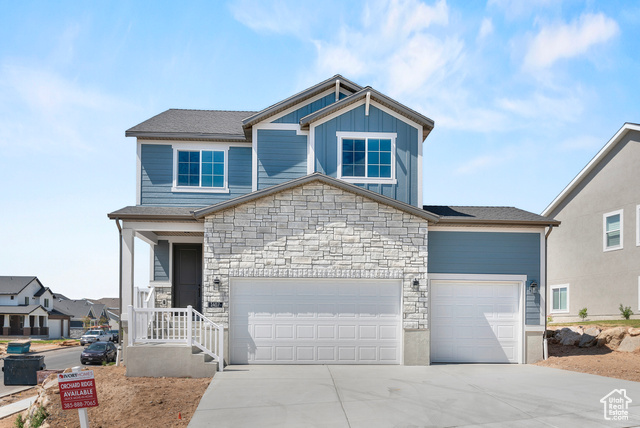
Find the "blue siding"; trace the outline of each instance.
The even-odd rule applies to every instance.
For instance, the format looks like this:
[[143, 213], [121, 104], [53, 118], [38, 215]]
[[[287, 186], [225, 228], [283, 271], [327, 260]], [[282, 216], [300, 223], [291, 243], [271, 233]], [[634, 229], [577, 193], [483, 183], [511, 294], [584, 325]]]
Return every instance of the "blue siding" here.
[[[299, 123], [300, 119], [310, 114], [335, 102], [335, 93], [332, 93], [322, 98], [304, 106], [280, 118], [273, 121], [272, 123]], [[340, 92], [339, 99], [345, 98], [343, 97], [347, 96]]]
[[[540, 285], [540, 235], [536, 233], [467, 232], [455, 232], [433, 231], [428, 233], [428, 273], [471, 274], [497, 274], [526, 275], [528, 281], [534, 280]], [[535, 295], [526, 292], [526, 325], [540, 325], [540, 308], [539, 293]]]
[[369, 116], [365, 116], [365, 106], [360, 106], [318, 126], [315, 131], [315, 147], [316, 161], [315, 170], [333, 177], [337, 177], [338, 150], [336, 132], [392, 132], [397, 133], [396, 146], [396, 174], [397, 184], [393, 185], [385, 184], [368, 184], [360, 186], [367, 189], [415, 206], [418, 206], [418, 130], [404, 122], [370, 105]]
[[155, 245], [154, 252], [153, 281], [169, 281], [170, 246], [169, 241], [163, 240], [159, 240], [157, 245]]
[[229, 193], [202, 193], [172, 192], [173, 152], [171, 145], [163, 145], [143, 144], [141, 148], [141, 205], [203, 207], [239, 196], [251, 192], [251, 161], [252, 151], [250, 147], [230, 147], [228, 153], [228, 167]]
[[307, 175], [307, 137], [303, 135], [297, 135], [295, 130], [258, 130], [258, 143], [257, 147], [258, 159], [258, 190], [285, 182], [302, 176]]

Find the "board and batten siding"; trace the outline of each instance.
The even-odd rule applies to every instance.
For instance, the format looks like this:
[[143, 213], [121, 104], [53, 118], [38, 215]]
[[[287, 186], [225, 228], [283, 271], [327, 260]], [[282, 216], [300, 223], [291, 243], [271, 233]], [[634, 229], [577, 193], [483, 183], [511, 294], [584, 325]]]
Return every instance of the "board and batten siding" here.
[[170, 206], [203, 207], [227, 200], [251, 192], [251, 147], [230, 147], [228, 151], [228, 171], [229, 193], [179, 192], [172, 192], [173, 172], [173, 150], [171, 145], [147, 144], [141, 144], [141, 205], [154, 206]]
[[[336, 102], [335, 97], [335, 92], [325, 96], [296, 110], [289, 113], [277, 119], [272, 121], [272, 123], [299, 123], [300, 119], [321, 109]], [[342, 93], [339, 94], [339, 99], [343, 99], [346, 95]]]
[[[527, 282], [534, 280], [539, 284], [541, 283], [540, 240], [540, 233], [478, 232], [428, 231], [429, 273], [466, 274], [498, 274], [527, 275]], [[534, 294], [526, 292], [526, 305], [525, 324], [530, 325], [540, 325], [540, 293]]]
[[257, 146], [258, 162], [258, 190], [289, 181], [307, 174], [307, 137], [304, 135], [298, 135], [295, 130], [258, 130], [258, 142]]
[[348, 111], [343, 114], [317, 126], [314, 134], [316, 162], [314, 170], [332, 177], [337, 177], [338, 153], [337, 132], [381, 132], [396, 133], [396, 184], [355, 184], [369, 190], [415, 206], [418, 206], [418, 130], [414, 127], [399, 119], [382, 111], [374, 106], [370, 106], [369, 115], [365, 116], [365, 109], [364, 105]]
[[153, 281], [169, 281], [170, 251], [170, 245], [169, 241], [165, 240], [159, 240], [157, 245], [155, 245], [153, 253], [154, 256], [153, 261]]

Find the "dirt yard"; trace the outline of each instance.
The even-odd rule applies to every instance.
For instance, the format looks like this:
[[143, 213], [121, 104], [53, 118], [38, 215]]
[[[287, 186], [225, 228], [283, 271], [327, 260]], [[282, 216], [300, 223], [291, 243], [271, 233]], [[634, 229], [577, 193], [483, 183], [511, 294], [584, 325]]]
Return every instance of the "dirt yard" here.
[[[550, 339], [549, 344], [549, 360], [538, 362], [536, 365], [586, 373], [633, 381], [640, 382], [640, 348], [633, 352], [617, 351], [621, 339], [601, 346], [582, 347], [561, 345]], [[621, 321], [618, 326], [615, 322], [599, 325], [592, 324], [584, 327], [596, 327], [603, 330], [621, 326], [627, 328], [626, 321]], [[556, 331], [563, 328], [563, 326], [549, 327]]]
[[[163, 378], [128, 378], [124, 376], [125, 368], [113, 366], [86, 366], [94, 371], [96, 381], [99, 406], [88, 410], [91, 428], [156, 426], [163, 427], [186, 427], [194, 413], [201, 398], [211, 379]], [[73, 428], [80, 427], [77, 410], [62, 410], [58, 394], [53, 393], [49, 409], [50, 415], [45, 421], [52, 427], [62, 427]], [[0, 421], [0, 428], [13, 427], [17, 414]]]

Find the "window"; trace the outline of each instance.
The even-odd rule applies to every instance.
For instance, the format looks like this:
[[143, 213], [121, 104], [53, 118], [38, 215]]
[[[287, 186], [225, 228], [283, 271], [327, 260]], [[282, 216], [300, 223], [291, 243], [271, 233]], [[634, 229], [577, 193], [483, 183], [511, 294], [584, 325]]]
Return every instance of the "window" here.
[[44, 300], [44, 307], [47, 308], [49, 307], [49, 300], [50, 299], [46, 298]]
[[350, 182], [395, 183], [395, 147], [396, 133], [366, 133], [338, 132], [338, 177]]
[[551, 313], [569, 313], [569, 287], [568, 283], [563, 285], [553, 286], [551, 287], [552, 295], [552, 306]]
[[603, 215], [603, 250], [606, 251], [621, 249], [623, 248], [623, 210], [611, 212]]
[[25, 305], [29, 305], [29, 297], [25, 297], [24, 299], [25, 303]]
[[227, 166], [226, 162], [227, 154], [227, 147], [221, 147], [218, 149], [178, 149], [174, 147], [174, 168], [173, 191], [194, 192], [228, 192], [227, 183]]

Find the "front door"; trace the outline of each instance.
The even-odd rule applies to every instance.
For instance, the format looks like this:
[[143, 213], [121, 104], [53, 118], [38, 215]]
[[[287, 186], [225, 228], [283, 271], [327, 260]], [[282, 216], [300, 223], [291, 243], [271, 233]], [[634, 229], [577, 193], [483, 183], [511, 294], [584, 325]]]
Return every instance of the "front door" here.
[[13, 335], [22, 335], [24, 334], [23, 330], [24, 320], [23, 316], [17, 315], [12, 315], [10, 318], [10, 334]]
[[173, 285], [174, 307], [185, 308], [190, 305], [197, 311], [202, 312], [202, 300], [201, 296], [202, 280], [202, 244], [174, 244], [173, 251], [174, 266], [173, 267]]

